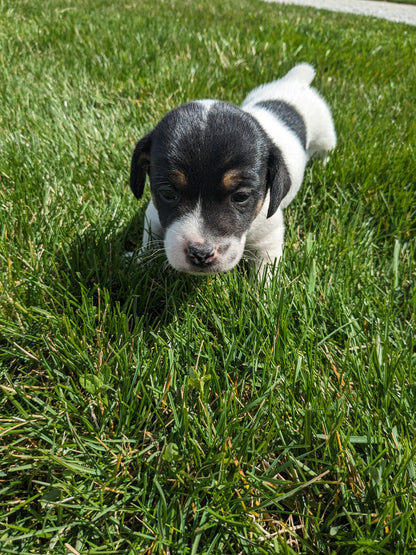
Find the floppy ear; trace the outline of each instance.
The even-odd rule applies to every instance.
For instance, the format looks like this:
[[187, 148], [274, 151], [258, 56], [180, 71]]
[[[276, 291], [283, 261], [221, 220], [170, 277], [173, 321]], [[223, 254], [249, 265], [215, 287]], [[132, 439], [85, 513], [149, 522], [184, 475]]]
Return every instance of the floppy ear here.
[[282, 200], [289, 191], [291, 184], [290, 176], [286, 165], [280, 150], [276, 146], [272, 145], [270, 149], [267, 174], [267, 187], [270, 192], [270, 200], [267, 218], [271, 217], [277, 210]]
[[149, 169], [150, 161], [150, 152], [152, 137], [152, 131], [146, 135], [137, 143], [132, 156], [130, 172], [130, 186], [132, 191], [137, 198], [141, 198], [143, 193], [147, 174]]

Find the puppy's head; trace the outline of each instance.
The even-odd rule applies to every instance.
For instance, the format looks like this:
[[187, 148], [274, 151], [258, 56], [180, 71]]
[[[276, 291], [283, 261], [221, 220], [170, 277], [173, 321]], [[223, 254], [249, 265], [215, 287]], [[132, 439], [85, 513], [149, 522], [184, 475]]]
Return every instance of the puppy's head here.
[[212, 273], [228, 271], [237, 264], [243, 255], [247, 231], [263, 205], [267, 192], [271, 192], [267, 217], [271, 216], [277, 209], [290, 184], [290, 178], [279, 151], [272, 143], [255, 119], [244, 111], [230, 104], [214, 101], [198, 101], [186, 104], [169, 112], [152, 131], [138, 142], [134, 151], [131, 166], [130, 185], [135, 196], [140, 198], [143, 193], [146, 177], [149, 173], [152, 199], [165, 232], [165, 250], [169, 262], [177, 270], [194, 273]]

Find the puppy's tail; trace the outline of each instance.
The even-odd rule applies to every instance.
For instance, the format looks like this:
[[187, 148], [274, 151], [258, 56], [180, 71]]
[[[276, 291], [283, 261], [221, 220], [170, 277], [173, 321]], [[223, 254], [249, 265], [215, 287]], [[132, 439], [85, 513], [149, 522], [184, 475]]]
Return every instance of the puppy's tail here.
[[311, 83], [314, 78], [315, 74], [315, 70], [310, 64], [306, 63], [301, 63], [292, 68], [284, 77], [284, 79], [293, 80], [300, 82], [307, 85]]

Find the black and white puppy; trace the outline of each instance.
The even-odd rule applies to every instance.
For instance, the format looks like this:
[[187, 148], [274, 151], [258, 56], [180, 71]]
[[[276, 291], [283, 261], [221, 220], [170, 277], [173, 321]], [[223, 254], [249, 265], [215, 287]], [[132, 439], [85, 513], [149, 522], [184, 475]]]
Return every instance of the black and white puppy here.
[[154, 129], [137, 143], [132, 159], [130, 181], [131, 189], [137, 198], [142, 197], [147, 173], [150, 178], [151, 200], [146, 211], [143, 248], [148, 248], [153, 238], [163, 240], [168, 261], [177, 270], [191, 273], [206, 274], [229, 271], [239, 262], [245, 251], [255, 256], [257, 270], [264, 271], [267, 263], [276, 261], [281, 257], [284, 235], [283, 209], [292, 201], [301, 185], [307, 160], [315, 153], [329, 151], [336, 146], [336, 136], [331, 113], [327, 104], [317, 91], [309, 86], [315, 75], [314, 69], [306, 63], [296, 66], [281, 79], [254, 89], [239, 108], [231, 104], [214, 100], [202, 100], [187, 103], [169, 112]]

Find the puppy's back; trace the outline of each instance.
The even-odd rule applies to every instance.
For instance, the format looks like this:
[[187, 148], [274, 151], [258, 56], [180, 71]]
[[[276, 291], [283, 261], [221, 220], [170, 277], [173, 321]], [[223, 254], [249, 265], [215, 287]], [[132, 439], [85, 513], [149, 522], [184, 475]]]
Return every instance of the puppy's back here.
[[[266, 110], [267, 102], [271, 106], [270, 101], [280, 101], [293, 108], [302, 119], [305, 125], [306, 139], [304, 147], [310, 157], [317, 152], [326, 152], [334, 148], [336, 144], [336, 135], [331, 113], [327, 103], [316, 89], [310, 86], [315, 74], [314, 68], [306, 63], [301, 63], [292, 68], [286, 75], [279, 79], [253, 89], [247, 96], [242, 105], [242, 109], [251, 113], [255, 116], [259, 109]], [[281, 118], [275, 110], [271, 110], [269, 115], [285, 120], [285, 117]]]

